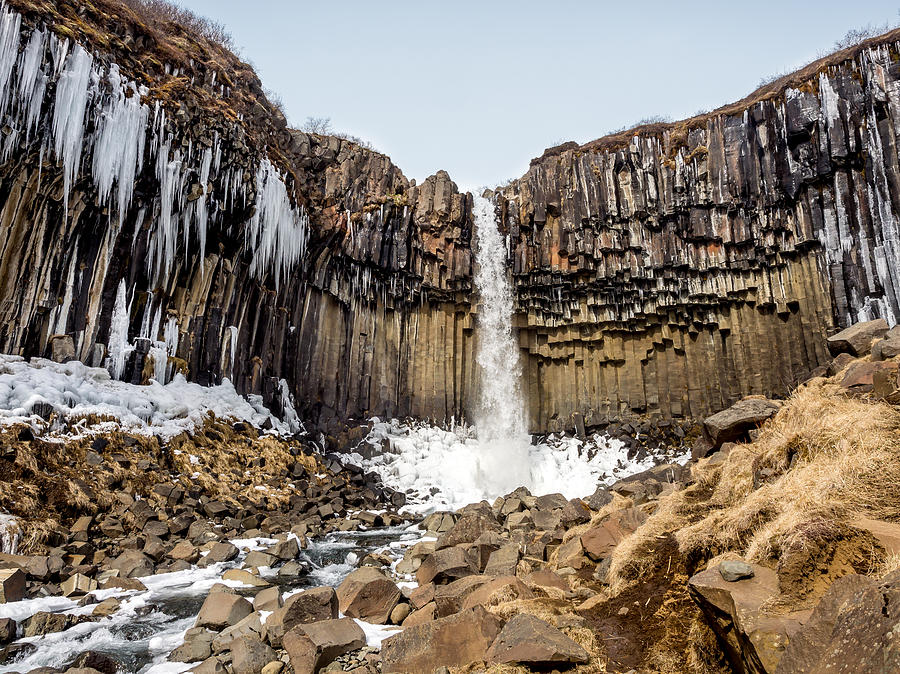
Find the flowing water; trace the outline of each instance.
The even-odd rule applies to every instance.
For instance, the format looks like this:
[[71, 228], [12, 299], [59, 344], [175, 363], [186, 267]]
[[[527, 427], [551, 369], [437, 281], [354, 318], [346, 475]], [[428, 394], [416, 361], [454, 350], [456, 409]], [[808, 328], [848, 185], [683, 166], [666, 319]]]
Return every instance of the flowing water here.
[[480, 300], [477, 315], [477, 361], [479, 368], [479, 402], [475, 420], [482, 453], [476, 482], [490, 485], [501, 494], [521, 486], [534, 487], [534, 479], [529, 453], [531, 441], [528, 431], [524, 400], [521, 388], [521, 367], [518, 342], [513, 330], [514, 296], [507, 268], [507, 249], [505, 237], [500, 233], [494, 203], [483, 197], [475, 196], [473, 213], [477, 240], [475, 251], [476, 270], [474, 282]]

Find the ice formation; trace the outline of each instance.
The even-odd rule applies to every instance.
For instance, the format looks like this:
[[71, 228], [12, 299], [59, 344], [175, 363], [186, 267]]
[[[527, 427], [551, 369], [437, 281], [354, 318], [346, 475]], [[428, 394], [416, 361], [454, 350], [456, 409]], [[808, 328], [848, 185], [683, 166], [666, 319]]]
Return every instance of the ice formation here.
[[[77, 361], [62, 364], [42, 359], [32, 359], [29, 363], [18, 356], [0, 355], [0, 424], [29, 423], [51, 437], [55, 435], [73, 435], [111, 430], [104, 422], [87, 429], [83, 418], [92, 415], [116, 419], [112, 424], [137, 434], [152, 435], [167, 439], [202, 426], [210, 413], [218, 417], [250, 422], [258, 426], [269, 424], [277, 432], [287, 434], [301, 430], [296, 419], [287, 424], [272, 416], [259, 396], [241, 397], [227, 379], [219, 386], [206, 387], [187, 382], [182, 375], [176, 375], [168, 385], [153, 381], [147, 386], [134, 385], [112, 379], [106, 369], [89, 367]], [[57, 417], [49, 422], [48, 406]]]

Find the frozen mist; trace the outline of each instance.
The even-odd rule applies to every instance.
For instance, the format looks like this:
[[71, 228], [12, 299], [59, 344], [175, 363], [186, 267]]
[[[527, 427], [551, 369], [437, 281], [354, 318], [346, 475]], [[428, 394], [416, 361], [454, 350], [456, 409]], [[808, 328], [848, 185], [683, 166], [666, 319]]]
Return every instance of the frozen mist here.
[[507, 249], [505, 237], [500, 233], [494, 203], [481, 196], [474, 196], [473, 216], [477, 245], [474, 250], [476, 265], [474, 280], [479, 299], [477, 318], [477, 359], [479, 376], [479, 395], [475, 421], [479, 443], [482, 450], [475, 481], [504, 493], [521, 486], [534, 487], [534, 482], [529, 453], [531, 442], [525, 415], [525, 404], [521, 389], [521, 368], [518, 343], [513, 330], [514, 296], [506, 265]]

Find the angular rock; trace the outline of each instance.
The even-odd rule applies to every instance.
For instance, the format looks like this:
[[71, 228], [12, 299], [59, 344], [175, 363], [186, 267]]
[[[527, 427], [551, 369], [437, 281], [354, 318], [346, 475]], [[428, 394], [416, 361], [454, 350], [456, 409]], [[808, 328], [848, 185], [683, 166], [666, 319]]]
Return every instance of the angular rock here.
[[704, 428], [715, 448], [726, 442], [731, 442], [741, 439], [748, 431], [757, 427], [762, 423], [776, 414], [782, 405], [779, 401], [775, 401], [759, 398], [745, 398], [727, 409], [709, 417], [704, 420]]
[[458, 578], [478, 573], [478, 570], [462, 548], [452, 547], [439, 550], [427, 556], [422, 562], [416, 573], [416, 578], [419, 584], [423, 585], [433, 581], [438, 584], [445, 583]]
[[213, 592], [208, 595], [201, 608], [195, 626], [200, 627], [206, 627], [217, 631], [235, 625], [254, 611], [251, 603], [244, 598], [227, 592]]
[[490, 664], [504, 664], [515, 663], [537, 668], [556, 667], [587, 663], [590, 659], [588, 654], [581, 646], [561, 632], [547, 623], [529, 614], [517, 614], [510, 619], [493, 643], [487, 655]]
[[338, 599], [334, 589], [330, 587], [319, 587], [309, 589], [293, 595], [286, 600], [282, 608], [276, 610], [268, 617], [265, 627], [270, 642], [274, 647], [279, 647], [285, 634], [299, 625], [338, 619], [339, 609]]
[[487, 607], [508, 601], [533, 598], [534, 594], [521, 580], [514, 576], [501, 576], [479, 586], [466, 596], [461, 607], [465, 609], [481, 606]]
[[501, 527], [493, 516], [482, 512], [463, 514], [450, 529], [439, 536], [435, 544], [435, 549], [438, 550], [466, 543], [473, 543], [484, 533], [490, 531], [500, 531]]
[[20, 601], [25, 598], [26, 580], [25, 574], [19, 569], [0, 569], [0, 603], [7, 603]]
[[232, 668], [233, 674], [259, 674], [268, 663], [278, 659], [274, 650], [257, 637], [251, 636], [242, 636], [232, 641], [230, 647], [232, 658]]
[[399, 587], [379, 570], [373, 567], [362, 567], [350, 573], [336, 591], [341, 612], [350, 617], [354, 617], [376, 624], [384, 624], [388, 622], [392, 611], [399, 601], [402, 595]]
[[719, 572], [723, 579], [728, 582], [734, 582], [753, 577], [755, 572], [753, 566], [745, 562], [736, 560], [725, 560], [718, 565]]
[[287, 652], [295, 674], [313, 674], [342, 655], [362, 648], [366, 644], [365, 635], [361, 628], [351, 618], [342, 618], [337, 620], [328, 620], [298, 626], [286, 633], [283, 639], [283, 647]]
[[841, 353], [849, 353], [857, 357], [866, 355], [870, 352], [873, 340], [881, 337], [887, 333], [889, 329], [887, 322], [883, 319], [857, 323], [841, 331], [827, 339], [827, 345], [830, 352], [834, 355]]
[[152, 560], [142, 552], [137, 550], [127, 550], [110, 563], [110, 568], [118, 570], [121, 578], [139, 578], [153, 575], [154, 571], [154, 565]]
[[460, 667], [470, 663], [484, 661], [490, 646], [500, 632], [500, 621], [480, 606], [447, 617], [404, 628], [403, 632], [382, 642], [382, 674], [433, 674], [438, 667]]

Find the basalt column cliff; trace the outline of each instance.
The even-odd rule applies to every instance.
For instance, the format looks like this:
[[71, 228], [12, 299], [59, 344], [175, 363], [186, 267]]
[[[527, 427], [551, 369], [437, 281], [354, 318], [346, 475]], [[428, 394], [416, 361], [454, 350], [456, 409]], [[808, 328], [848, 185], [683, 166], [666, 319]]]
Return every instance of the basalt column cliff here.
[[[302, 417], [326, 429], [365, 415], [427, 417], [440, 422], [469, 415], [475, 397], [475, 332], [478, 298], [472, 290], [472, 196], [461, 193], [443, 171], [416, 186], [382, 155], [340, 138], [290, 131], [251, 70], [223, 48], [169, 26], [165, 34], [117, 0], [45, 3], [14, 0], [0, 16], [0, 317], [0, 350], [30, 356], [75, 357], [137, 382], [183, 375], [205, 384], [230, 378], [238, 389], [277, 404], [291, 395]], [[750, 393], [779, 394], [825, 361], [822, 335], [859, 317], [898, 315], [900, 180], [897, 143], [900, 106], [897, 33], [815, 63], [733, 105], [681, 123], [644, 127], [586, 144], [557, 147], [533, 162], [528, 174], [493, 194], [510, 246], [531, 429], [543, 431], [640, 415], [700, 417]]]

